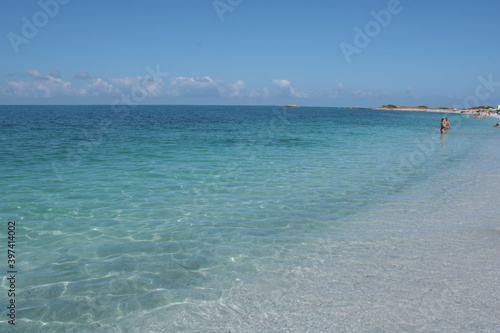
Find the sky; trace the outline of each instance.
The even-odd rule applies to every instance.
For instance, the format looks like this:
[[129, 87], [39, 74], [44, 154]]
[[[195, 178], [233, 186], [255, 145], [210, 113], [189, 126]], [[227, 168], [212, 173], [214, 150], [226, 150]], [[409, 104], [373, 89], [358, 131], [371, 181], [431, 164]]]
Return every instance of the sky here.
[[110, 104], [275, 105], [293, 104], [305, 106], [350, 107], [376, 107], [386, 104], [438, 107], [461, 107], [500, 104], [500, 0], [295, 0], [41, 0], [35, 1], [1, 0], [0, 8], [0, 104]]

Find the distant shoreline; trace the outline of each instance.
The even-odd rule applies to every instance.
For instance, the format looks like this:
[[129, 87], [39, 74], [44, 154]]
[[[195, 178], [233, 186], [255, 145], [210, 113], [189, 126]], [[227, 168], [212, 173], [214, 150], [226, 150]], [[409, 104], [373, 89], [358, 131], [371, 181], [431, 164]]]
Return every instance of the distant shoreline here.
[[381, 107], [371, 109], [376, 110], [399, 111], [404, 111], [423, 112], [446, 113], [462, 113], [485, 112], [497, 112], [497, 109], [461, 109], [441, 108], [437, 108], [415, 107], [404, 107], [399, 107], [394, 108], [390, 107]]
[[383, 107], [379, 107], [377, 108], [372, 109], [374, 110], [378, 110], [399, 111], [405, 111], [424, 112], [428, 112], [449, 113], [462, 113], [475, 111], [476, 110], [460, 109], [452, 109], [430, 108], [408, 107], [399, 107], [395, 108]]

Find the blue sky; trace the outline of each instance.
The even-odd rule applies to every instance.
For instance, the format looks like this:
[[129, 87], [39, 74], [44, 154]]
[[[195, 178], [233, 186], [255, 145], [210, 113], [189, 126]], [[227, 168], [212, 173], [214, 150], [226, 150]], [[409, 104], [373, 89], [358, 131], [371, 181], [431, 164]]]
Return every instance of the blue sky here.
[[48, 0], [31, 1], [3, 0], [0, 5], [0, 104], [240, 104], [262, 105], [287, 104], [322, 106], [376, 107], [383, 104], [445, 106], [499, 105], [500, 101], [500, 61], [499, 24], [500, 0], [457, 1], [453, 0], [350, 0], [274, 1], [254, 0]]

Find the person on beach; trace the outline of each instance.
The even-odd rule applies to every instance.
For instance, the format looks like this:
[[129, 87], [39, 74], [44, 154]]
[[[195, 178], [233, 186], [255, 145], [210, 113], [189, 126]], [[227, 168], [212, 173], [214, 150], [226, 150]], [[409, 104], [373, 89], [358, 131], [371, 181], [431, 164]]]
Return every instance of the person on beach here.
[[441, 120], [441, 126], [440, 133], [442, 134], [446, 134], [447, 130], [451, 127], [447, 117], [443, 117]]

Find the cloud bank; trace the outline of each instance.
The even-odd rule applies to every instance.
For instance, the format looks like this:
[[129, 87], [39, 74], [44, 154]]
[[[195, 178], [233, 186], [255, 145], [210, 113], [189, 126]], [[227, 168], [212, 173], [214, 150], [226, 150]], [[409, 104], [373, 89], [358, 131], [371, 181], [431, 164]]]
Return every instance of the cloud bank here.
[[169, 95], [177, 97], [179, 96], [188, 97], [245, 97], [245, 83], [240, 80], [233, 83], [228, 83], [221, 80], [215, 80], [207, 76], [201, 77], [183, 77], [181, 76], [173, 78], [170, 82], [172, 88], [169, 92]]
[[199, 77], [186, 77], [180, 76], [169, 79], [160, 77], [145, 76], [114, 78], [105, 78], [95, 77], [85, 72], [76, 73], [71, 80], [62, 79], [59, 71], [53, 71], [48, 76], [35, 69], [30, 69], [23, 74], [23, 79], [15, 81], [7, 81], [0, 85], [0, 96], [36, 98], [63, 97], [114, 97], [132, 92], [147, 97], [221, 97], [226, 98], [239, 97], [265, 96], [269, 94], [265, 89], [257, 90], [247, 90], [244, 81], [229, 82], [213, 79], [207, 76]]
[[[13, 80], [0, 83], [0, 98], [46, 99], [60, 97], [73, 98], [108, 98], [115, 101], [119, 96], [131, 95], [141, 101], [147, 98], [187, 98], [191, 99], [202, 98], [216, 98], [223, 99], [238, 98], [259, 100], [263, 98], [271, 101], [316, 98], [320, 98], [324, 100], [332, 100], [345, 98], [364, 99], [380, 95], [380, 93], [344, 87], [343, 83], [338, 83], [333, 89], [308, 93], [295, 88], [288, 79], [273, 79], [269, 83], [273, 85], [274, 90], [267, 87], [255, 88], [248, 88], [243, 80], [229, 82], [207, 76], [188, 77], [184, 76], [168, 77], [167, 73], [161, 73], [157, 67], [156, 71], [149, 69], [149, 74], [144, 76], [113, 78], [104, 78], [93, 76], [86, 72], [78, 72], [69, 79], [63, 78], [60, 71], [53, 71], [46, 75], [35, 69], [31, 69], [22, 74], [18, 80]], [[406, 89], [407, 94], [415, 96], [412, 87]]]
[[273, 80], [272, 80], [278, 90], [281, 97], [291, 97], [304, 98], [308, 97], [308, 94], [297, 89], [291, 86], [291, 82], [287, 80], [283, 79], [275, 79]]

